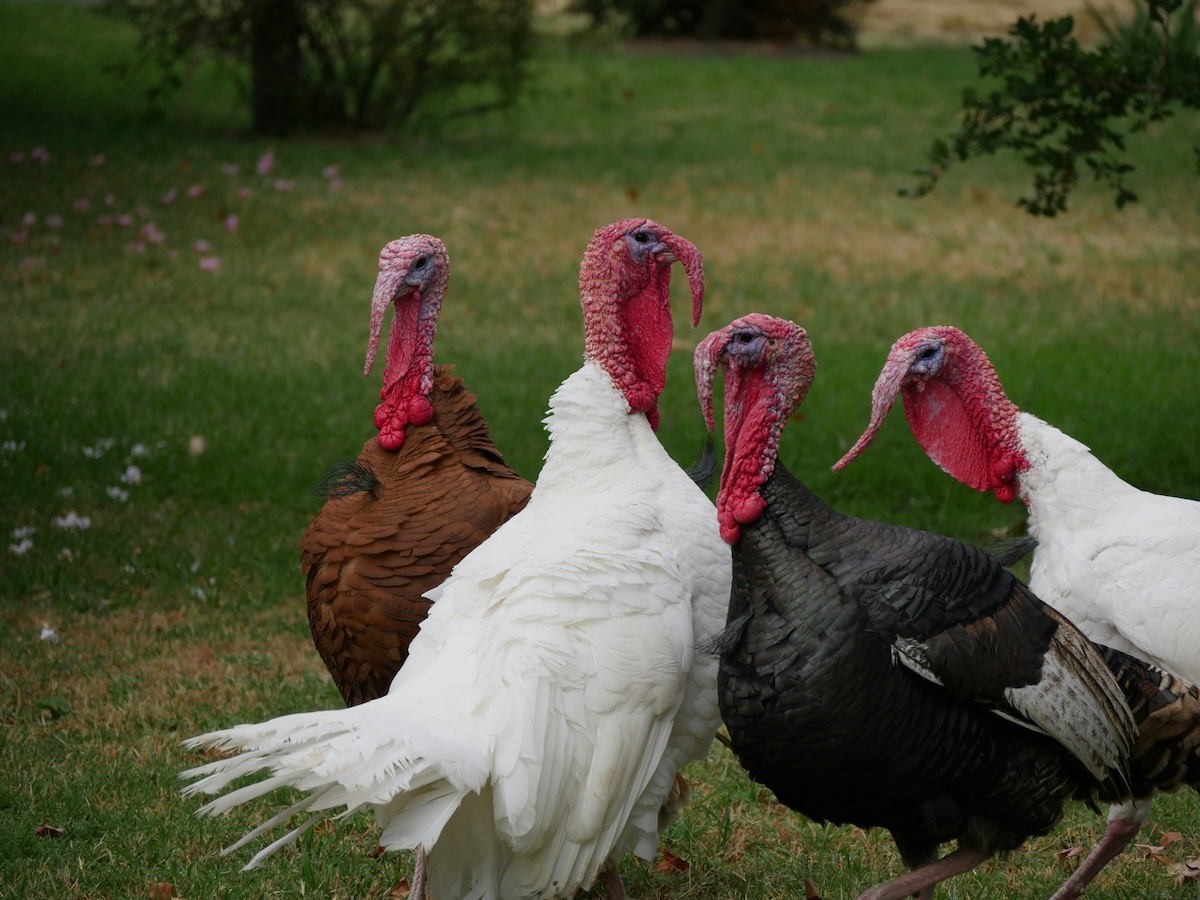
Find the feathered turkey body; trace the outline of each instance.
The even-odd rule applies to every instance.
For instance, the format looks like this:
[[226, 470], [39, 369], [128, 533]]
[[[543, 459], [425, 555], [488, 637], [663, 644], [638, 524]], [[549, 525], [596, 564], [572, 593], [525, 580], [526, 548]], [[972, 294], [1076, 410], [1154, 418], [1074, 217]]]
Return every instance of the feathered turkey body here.
[[[783, 803], [815, 819], [888, 828], [911, 872], [864, 893], [871, 898], [931, 897], [935, 884], [1054, 826], [1066, 801], [1112, 779], [1122, 781], [1135, 730], [1130, 708], [1100, 654], [1087, 640], [987, 554], [949, 538], [847, 516], [824, 504], [788, 472], [776, 456], [783, 424], [807, 392], [815, 366], [806, 334], [790, 322], [752, 314], [707, 337], [696, 350], [697, 383], [706, 417], [712, 422], [712, 381], [718, 365], [724, 367], [727, 453], [717, 505], [722, 534], [733, 546], [734, 579], [727, 628], [717, 643], [721, 661], [718, 692], [734, 750], [752, 776], [772, 789]], [[956, 838], [958, 850], [937, 861], [938, 844]]]
[[[1147, 725], [1133, 764], [1147, 775], [1135, 781], [1133, 799], [1112, 807], [1106, 835], [1055, 898], [1077, 897], [1095, 874], [1130, 841], [1149, 814], [1149, 799], [1157, 789], [1170, 790], [1182, 784], [1200, 785], [1200, 714], [1196, 710], [1196, 683], [1200, 678], [1200, 502], [1145, 492], [1123, 481], [1097, 459], [1086, 446], [1029, 413], [1023, 412], [1008, 398], [985, 352], [957, 327], [935, 326], [912, 332], [895, 342], [873, 391], [872, 418], [861, 438], [834, 468], [842, 468], [869, 446], [898, 395], [903, 396], [906, 416], [915, 437], [932, 460], [957, 479], [1006, 503], [1020, 496], [1028, 507], [1030, 535], [1036, 540], [1030, 580], [1032, 590], [1076, 624], [1090, 639], [1162, 669], [1148, 677], [1165, 685], [1152, 704], [1161, 733]], [[1155, 770], [1149, 745], [1159, 748], [1174, 760], [1162, 773]]]
[[301, 539], [309, 621], [315, 645], [348, 706], [384, 697], [428, 611], [430, 601], [423, 595], [443, 582], [455, 564], [525, 505], [534, 486], [511, 470], [495, 446], [474, 395], [449, 368], [432, 364], [433, 335], [449, 276], [449, 257], [442, 241], [419, 233], [388, 243], [380, 253], [366, 370], [369, 374], [386, 306], [395, 306], [376, 424], [382, 434], [368, 439], [355, 462], [328, 485], [329, 498]]
[[[689, 274], [697, 318], [702, 296], [701, 262], [696, 248], [651, 221], [629, 220], [597, 231], [585, 257], [581, 280], [587, 339], [586, 363], [554, 394], [546, 423], [551, 438], [545, 464], [528, 506], [461, 562], [447, 581], [430, 595], [435, 602], [386, 698], [349, 709], [298, 715], [203, 735], [188, 744], [242, 750], [242, 755], [195, 768], [184, 775], [202, 778], [186, 790], [216, 792], [243, 774], [269, 768], [273, 776], [210, 802], [203, 810], [214, 814], [286, 783], [309, 792], [299, 803], [242, 840], [271, 829], [298, 810], [375, 807], [386, 849], [427, 847], [430, 893], [441, 900], [459, 897], [568, 897], [597, 880], [627, 849], [653, 856], [659, 812], [680, 766], [706, 753], [720, 720], [714, 687], [716, 662], [693, 649], [719, 629], [729, 584], [728, 551], [718, 536], [714, 506], [663, 449], [652, 431], [670, 343], [669, 264], [679, 258]], [[251, 865], [297, 834], [304, 826], [257, 854]]]

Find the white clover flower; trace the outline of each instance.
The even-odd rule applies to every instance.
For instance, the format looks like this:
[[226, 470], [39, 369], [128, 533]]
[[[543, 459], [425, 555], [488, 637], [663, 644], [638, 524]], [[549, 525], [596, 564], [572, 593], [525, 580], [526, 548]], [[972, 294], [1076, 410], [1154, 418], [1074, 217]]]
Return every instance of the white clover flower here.
[[9, 439], [0, 444], [0, 450], [11, 453], [19, 452], [25, 449], [26, 443], [25, 441], [16, 442], [15, 440]]
[[142, 480], [142, 473], [138, 466], [129, 463], [124, 473], [120, 478], [121, 482], [132, 485], [140, 484]]
[[30, 539], [26, 537], [13, 544], [9, 544], [9, 552], [15, 555], [24, 555], [33, 547], [33, 543]]
[[43, 622], [40, 635], [40, 639], [44, 641], [48, 641], [52, 643], [59, 643], [60, 639], [56, 632], [47, 622]]
[[20, 526], [13, 529], [12, 536], [15, 539], [20, 540], [30, 537], [35, 533], [36, 529], [34, 526]]
[[91, 521], [89, 516], [80, 516], [73, 510], [68, 512], [65, 516], [60, 516], [55, 518], [53, 523], [57, 528], [66, 529], [85, 530], [91, 527]]
[[149, 452], [145, 445], [141, 443], [136, 443], [130, 450], [130, 458], [136, 458], [148, 456]]
[[73, 553], [69, 548], [65, 547], [60, 549], [59, 556], [60, 560], [66, 562], [71, 562], [73, 559]]
[[129, 497], [128, 491], [116, 486], [110, 486], [106, 491], [107, 495], [112, 499], [122, 503], [127, 501]]

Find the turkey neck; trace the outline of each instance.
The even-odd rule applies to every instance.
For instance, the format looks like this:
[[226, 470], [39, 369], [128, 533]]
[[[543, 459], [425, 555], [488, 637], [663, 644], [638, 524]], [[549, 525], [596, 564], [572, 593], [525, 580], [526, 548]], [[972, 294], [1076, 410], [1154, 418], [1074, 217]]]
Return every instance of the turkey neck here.
[[[831, 631], [847, 628], [860, 613], [856, 604], [844, 598], [834, 582], [813, 557], [836, 554], [836, 546], [844, 532], [844, 517], [823, 502], [777, 460], [773, 472], [757, 492], [767, 506], [755, 521], [741, 525], [741, 539], [733, 545], [734, 589], [731, 593], [728, 622], [746, 619], [741, 646], [751, 656], [793, 630], [799, 640], [792, 641], [798, 654], [791, 664], [806, 668], [821, 655], [820, 638]], [[769, 575], [786, 555], [793, 576], [797, 566], [805, 567], [804, 590], [797, 590], [795, 584], [778, 584]], [[820, 582], [830, 589], [821, 592]]]
[[1028, 509], [1030, 533], [1037, 537], [1041, 522], [1053, 522], [1056, 528], [1077, 529], [1094, 528], [1098, 518], [1111, 513], [1138, 490], [1122, 480], [1093, 456], [1085, 445], [1031, 414], [1022, 412], [1016, 417], [1021, 447], [1029, 466], [1018, 474], [1018, 490]]
[[601, 486], [610, 483], [614, 477], [623, 478], [641, 471], [631, 461], [659, 466], [669, 459], [653, 432], [646, 415], [630, 412], [625, 397], [599, 362], [590, 360], [567, 378], [551, 398], [549, 414], [544, 420], [551, 441], [535, 490], [535, 496], [549, 489], [569, 488], [568, 494], [574, 495], [587, 490], [587, 485]]

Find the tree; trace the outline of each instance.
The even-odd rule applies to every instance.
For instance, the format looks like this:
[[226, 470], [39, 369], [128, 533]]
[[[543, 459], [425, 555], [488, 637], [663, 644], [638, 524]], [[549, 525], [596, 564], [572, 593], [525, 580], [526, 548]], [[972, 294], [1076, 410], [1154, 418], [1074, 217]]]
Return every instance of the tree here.
[[1200, 32], [1196, 27], [1195, 0], [1134, 0], [1138, 14], [1124, 26], [1101, 21], [1107, 39], [1097, 48], [1085, 49], [1073, 34], [1074, 20], [1069, 16], [1038, 24], [1033, 17], [1019, 19], [1009, 32], [1011, 40], [988, 39], [975, 49], [981, 78], [994, 80], [990, 90], [965, 87], [959, 128], [951, 137], [935, 140], [928, 154], [930, 165], [920, 171], [921, 183], [900, 193], [921, 197], [933, 189], [951, 164], [1008, 150], [1017, 153], [1034, 169], [1034, 194], [1017, 202], [1034, 215], [1053, 216], [1067, 209], [1067, 198], [1085, 173], [1113, 190], [1118, 208], [1138, 199], [1126, 180], [1134, 169], [1125, 153], [1127, 137], [1171, 116], [1178, 109], [1200, 109]]
[[415, 118], [460, 115], [508, 105], [514, 100], [524, 75], [532, 38], [532, 0], [100, 0], [103, 10], [133, 22], [140, 35], [138, 62], [157, 70], [151, 100], [157, 103], [182, 85], [186, 68], [202, 55], [231, 62], [239, 75], [257, 133], [280, 134], [308, 128], [336, 126], [355, 128], [400, 127]]
[[790, 42], [800, 38], [817, 45], [851, 49], [855, 46], [855, 14], [873, 0], [577, 0], [577, 7], [588, 14], [597, 25], [611, 25], [614, 19], [623, 22], [632, 34], [639, 37], [693, 37], [705, 39], [733, 39], [770, 42]]

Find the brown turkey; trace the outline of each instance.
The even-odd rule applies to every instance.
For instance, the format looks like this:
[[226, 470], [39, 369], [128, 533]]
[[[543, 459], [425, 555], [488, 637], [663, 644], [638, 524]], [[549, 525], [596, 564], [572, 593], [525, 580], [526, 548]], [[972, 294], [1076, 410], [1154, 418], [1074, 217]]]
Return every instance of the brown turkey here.
[[[1191, 781], [1199, 774], [1200, 701], [1196, 689], [1116, 651], [1097, 647], [985, 552], [945, 537], [844, 515], [825, 504], [789, 473], [777, 457], [782, 428], [811, 385], [815, 362], [805, 330], [785, 320], [752, 314], [707, 337], [696, 350], [697, 387], [710, 428], [715, 369], [724, 368], [726, 455], [717, 506], [723, 536], [732, 546], [734, 576], [726, 629], [711, 648], [720, 654], [719, 698], [734, 750], [751, 776], [771, 789], [782, 803], [814, 819], [889, 829], [909, 872], [864, 892], [863, 900], [898, 900], [911, 894], [931, 899], [936, 884], [1052, 828], [1072, 797], [1120, 797]], [[938, 859], [939, 844], [956, 839], [958, 849]]]
[[381, 251], [371, 313], [371, 327], [364, 374], [370, 373], [388, 304], [394, 307], [379, 404], [373, 418], [379, 434], [367, 440], [357, 460], [330, 480], [328, 500], [301, 539], [309, 621], [316, 648], [348, 706], [384, 697], [430, 607], [424, 593], [442, 583], [456, 563], [526, 505], [533, 485], [513, 472], [495, 447], [473, 393], [447, 367], [433, 364], [432, 343], [449, 276], [449, 256], [442, 241], [419, 233], [390, 242]]

